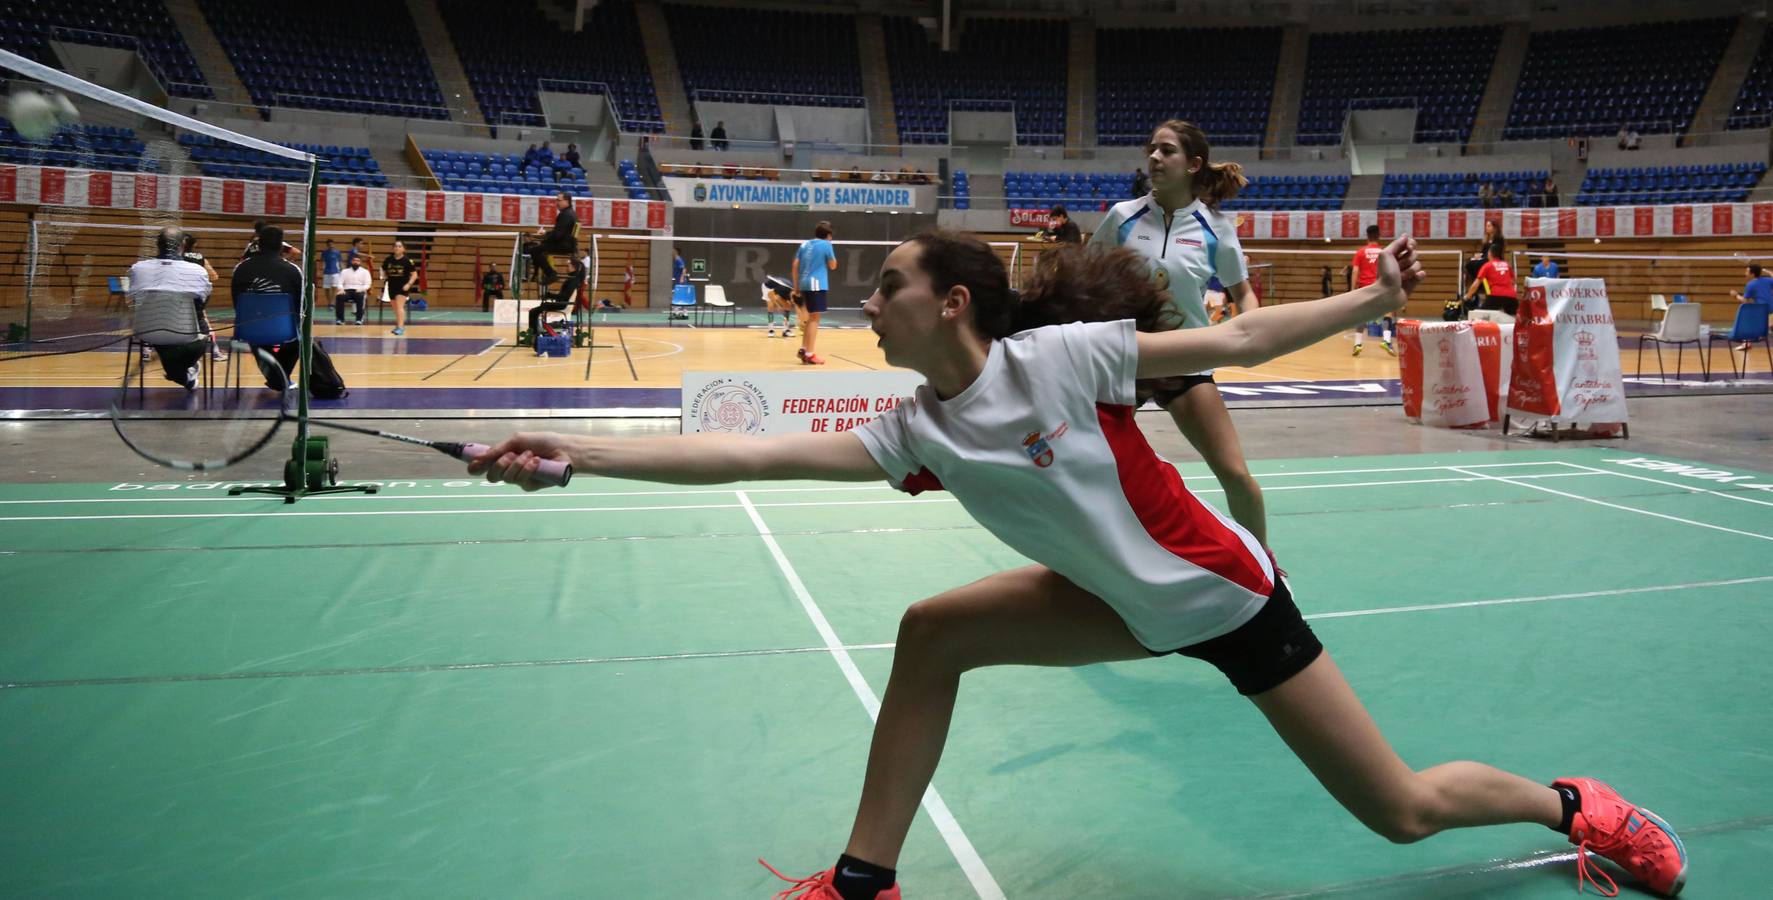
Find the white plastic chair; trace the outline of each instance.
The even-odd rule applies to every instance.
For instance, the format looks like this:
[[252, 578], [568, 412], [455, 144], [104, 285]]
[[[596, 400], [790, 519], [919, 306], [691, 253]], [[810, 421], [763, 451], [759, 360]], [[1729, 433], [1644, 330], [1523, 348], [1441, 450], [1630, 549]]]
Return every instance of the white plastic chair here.
[[[144, 290], [134, 295], [131, 319], [131, 333], [125, 348], [125, 372], [139, 349], [149, 347], [176, 347], [206, 340], [196, 306], [197, 296], [187, 292], [163, 290]], [[208, 353], [200, 353], [200, 361], [204, 369], [204, 385], [209, 385], [213, 374]], [[138, 367], [138, 397], [145, 389], [145, 367]]]
[[1665, 294], [1649, 294], [1649, 300], [1652, 311], [1667, 311], [1669, 307]]
[[[1690, 342], [1700, 347], [1701, 304], [1689, 302], [1667, 305], [1663, 316], [1654, 332], [1639, 336], [1637, 359], [1637, 375], [1642, 375], [1642, 351], [1646, 342], [1655, 343], [1660, 378], [1667, 380], [1659, 348], [1664, 344], [1673, 344], [1677, 346], [1677, 377], [1679, 376], [1684, 345]], [[1706, 353], [1701, 352], [1702, 373], [1704, 380], [1709, 381], [1709, 361]]]
[[712, 284], [708, 284], [703, 289], [702, 303], [710, 312], [710, 317], [726, 314], [728, 326], [736, 326], [736, 304], [726, 298], [724, 286]]
[[1467, 315], [1468, 321], [1482, 321], [1503, 324], [1515, 324], [1515, 318], [1500, 310], [1493, 310], [1473, 309]]

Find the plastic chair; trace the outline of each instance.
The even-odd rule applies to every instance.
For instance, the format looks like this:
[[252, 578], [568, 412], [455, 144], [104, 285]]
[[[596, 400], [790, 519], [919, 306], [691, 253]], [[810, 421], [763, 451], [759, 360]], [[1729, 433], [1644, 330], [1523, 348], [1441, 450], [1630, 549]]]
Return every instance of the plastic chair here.
[[723, 314], [727, 317], [727, 327], [736, 327], [736, 304], [726, 298], [724, 286], [711, 284], [704, 287], [703, 308], [710, 318]]
[[[199, 342], [205, 339], [197, 309], [196, 296], [188, 292], [157, 290], [144, 290], [134, 296], [131, 320], [131, 333], [126, 343], [124, 361], [126, 377], [129, 364], [135, 359], [139, 347], [144, 355], [148, 347], [175, 347]], [[199, 352], [199, 363], [203, 366], [206, 386], [213, 374], [209, 352]], [[145, 367], [138, 367], [138, 398], [145, 393]]]
[[[1665, 313], [1654, 332], [1639, 336], [1637, 359], [1637, 375], [1642, 376], [1642, 352], [1646, 342], [1655, 343], [1660, 378], [1667, 380], [1659, 348], [1664, 344], [1673, 344], [1677, 346], [1677, 378], [1681, 369], [1681, 360], [1685, 344], [1692, 343], [1699, 348], [1702, 305], [1695, 303], [1684, 303], [1666, 307]], [[1701, 353], [1703, 379], [1709, 381], [1709, 353]]]
[[681, 320], [689, 321], [696, 310], [698, 305], [695, 294], [695, 286], [690, 284], [674, 284], [668, 315], [668, 325], [674, 325], [676, 321]]
[[[1769, 317], [1773, 312], [1773, 306], [1760, 303], [1743, 303], [1738, 307], [1736, 317], [1731, 329], [1725, 332], [1711, 332], [1710, 342], [1726, 341], [1733, 345], [1739, 343], [1747, 345], [1760, 342], [1767, 352], [1769, 367], [1773, 369], [1773, 343], [1769, 337]], [[1739, 369], [1733, 351], [1729, 357], [1734, 375], [1738, 378], [1745, 377], [1748, 363], [1748, 350], [1744, 350], [1741, 364]], [[1709, 342], [1706, 349], [1709, 356]]]

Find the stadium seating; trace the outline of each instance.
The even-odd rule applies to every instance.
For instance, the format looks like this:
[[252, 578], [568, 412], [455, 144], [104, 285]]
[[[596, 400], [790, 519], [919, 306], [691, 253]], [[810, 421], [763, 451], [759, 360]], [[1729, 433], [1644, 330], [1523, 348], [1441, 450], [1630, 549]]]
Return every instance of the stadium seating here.
[[133, 129], [102, 126], [82, 126], [64, 129], [48, 141], [30, 141], [20, 136], [8, 120], [0, 118], [0, 162], [16, 164], [130, 171], [159, 171], [156, 159], [144, 157], [145, 145], [138, 140]]
[[[198, 134], [184, 133], [177, 138], [204, 175], [215, 177], [278, 181], [307, 181], [307, 169], [300, 163]], [[281, 145], [318, 155], [320, 183], [372, 187], [388, 187], [388, 181], [368, 148], [294, 143], [285, 143]]]
[[[1280, 28], [1143, 28], [1098, 30], [1096, 75], [1098, 143], [1105, 145], [1142, 145], [1158, 122], [1177, 117], [1199, 124], [1214, 145], [1261, 145], [1267, 123], [1281, 41]], [[1180, 78], [1151, 62], [1175, 54], [1178, 48], [1187, 48], [1189, 77]]]
[[521, 154], [497, 154], [435, 149], [425, 149], [422, 154], [445, 190], [544, 196], [552, 195], [563, 190], [578, 196], [590, 196], [590, 191], [583, 169], [575, 167], [565, 170], [568, 174], [556, 182], [553, 169], [539, 166], [523, 167]]
[[400, 0], [309, 0], [297, 7], [234, 3], [230, 0], [197, 0], [255, 104], [415, 118], [446, 119], [450, 116], [405, 3]]
[[632, 160], [624, 159], [619, 161], [617, 171], [629, 198], [639, 200], [649, 199], [651, 194]]
[[1597, 168], [1589, 170], [1576, 201], [1577, 205], [1590, 206], [1633, 204], [1729, 202], [1744, 202], [1767, 167], [1763, 162], [1629, 168]]
[[1529, 196], [1535, 192], [1535, 183], [1542, 183], [1551, 174], [1545, 170], [1520, 171], [1447, 173], [1398, 173], [1386, 175], [1382, 186], [1379, 209], [1435, 209], [1480, 207], [1480, 188], [1488, 182], [1498, 193], [1505, 187], [1515, 195], [1514, 207], [1527, 207]]
[[954, 170], [952, 178], [952, 204], [954, 209], [963, 210], [970, 209], [970, 185], [968, 173], [963, 170]]
[[905, 144], [941, 144], [949, 142], [949, 110], [1014, 110], [1017, 143], [1056, 145], [1064, 142], [1067, 50], [1067, 26], [1063, 21], [969, 19], [956, 52], [942, 53], [916, 19], [891, 15], [883, 20], [899, 139]]
[[48, 44], [51, 40], [136, 50], [172, 96], [207, 98], [214, 97], [188, 46], [160, 0], [0, 0], [0, 47], [46, 64], [60, 67]]
[[487, 4], [481, 0], [438, 0], [438, 5], [475, 94], [489, 123], [541, 124], [543, 120], [538, 90], [545, 80], [547, 90], [571, 93], [605, 93], [613, 103], [624, 131], [663, 133], [664, 126], [633, 5], [629, 0], [605, 0], [589, 10], [582, 33], [568, 33], [544, 16], [534, 3]]
[[1535, 139], [1614, 134], [1625, 124], [1644, 134], [1685, 132], [1716, 70], [1736, 23], [1730, 19], [1708, 19], [1533, 33], [1503, 138], [1508, 139]]
[[[1132, 172], [1029, 172], [1009, 171], [1004, 176], [1005, 194], [1012, 208], [1038, 208], [1061, 204], [1080, 210], [1105, 209], [1115, 203], [1132, 198]], [[1225, 210], [1328, 210], [1341, 208], [1349, 183], [1349, 176], [1258, 176], [1250, 178], [1250, 183], [1238, 197], [1221, 205]]]
[[672, 5], [664, 7], [686, 94], [693, 99], [809, 106], [860, 107], [864, 105], [853, 16], [840, 14]]
[[1773, 41], [1763, 38], [1758, 51], [1745, 78], [1727, 124], [1728, 129], [1764, 128], [1773, 125]]
[[1298, 127], [1298, 144], [1339, 144], [1347, 110], [1413, 106], [1417, 111], [1415, 140], [1431, 142], [1465, 142], [1469, 137], [1476, 111], [1492, 67], [1501, 34], [1500, 27], [1421, 29], [1383, 32], [1384, 40], [1375, 40], [1373, 31], [1312, 34]]

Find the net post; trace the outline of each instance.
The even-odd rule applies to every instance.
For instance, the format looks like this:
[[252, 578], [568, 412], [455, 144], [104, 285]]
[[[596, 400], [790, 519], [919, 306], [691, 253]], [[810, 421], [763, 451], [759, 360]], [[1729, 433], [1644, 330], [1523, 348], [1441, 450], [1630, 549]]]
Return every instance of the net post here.
[[23, 340], [28, 344], [32, 338], [34, 292], [37, 276], [39, 244], [38, 220], [34, 209], [29, 216], [29, 228], [28, 241], [29, 253], [26, 276], [24, 312], [24, 331]]

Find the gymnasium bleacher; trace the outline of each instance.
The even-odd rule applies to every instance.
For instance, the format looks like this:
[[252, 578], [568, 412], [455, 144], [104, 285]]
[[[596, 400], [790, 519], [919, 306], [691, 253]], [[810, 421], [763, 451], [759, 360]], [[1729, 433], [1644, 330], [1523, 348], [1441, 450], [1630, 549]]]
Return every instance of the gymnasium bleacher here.
[[955, 51], [944, 53], [931, 40], [929, 31], [913, 19], [891, 15], [883, 20], [897, 123], [901, 141], [907, 144], [941, 144], [949, 141], [949, 110], [1014, 111], [1017, 144], [1056, 145], [1064, 143], [1067, 42], [1066, 23], [1054, 20], [970, 19]]
[[863, 92], [853, 16], [839, 14], [749, 9], [729, 9], [671, 4], [664, 6], [687, 96], [727, 102], [809, 106], [862, 107]]
[[589, 196], [590, 192], [584, 170], [577, 166], [561, 167], [562, 176], [556, 179], [554, 166], [535, 165], [523, 166], [523, 155], [435, 149], [425, 149], [422, 155], [446, 190], [501, 193], [538, 196], [548, 196], [564, 190], [577, 196]]
[[[1218, 146], [1260, 146], [1266, 129], [1281, 41], [1280, 28], [1139, 28], [1099, 30], [1096, 60], [1097, 136], [1101, 145], [1143, 145], [1155, 123], [1180, 117], [1201, 126]], [[1176, 47], [1188, 47], [1189, 75], [1184, 79], [1153, 65], [1151, 61], [1174, 52]]]
[[[241, 148], [205, 135], [186, 133], [180, 135], [178, 142], [198, 165], [202, 174], [214, 177], [280, 181], [307, 181], [307, 168], [290, 160], [250, 148]], [[282, 145], [319, 156], [319, 176], [321, 183], [371, 187], [387, 187], [389, 183], [368, 147], [291, 143]]]
[[[540, 89], [570, 93], [605, 93], [614, 105], [624, 130], [646, 133], [663, 133], [664, 125], [632, 4], [626, 0], [605, 0], [586, 13], [586, 28], [579, 34], [566, 33], [532, 4], [489, 4], [475, 0], [438, 0], [438, 5], [473, 91], [490, 123], [542, 124], [543, 112], [538, 95]], [[510, 52], [512, 46], [523, 46], [523, 52]]]
[[1415, 140], [1461, 142], [1468, 140], [1476, 111], [1492, 66], [1502, 30], [1497, 26], [1473, 28], [1418, 29], [1383, 32], [1385, 41], [1375, 40], [1373, 31], [1312, 34], [1298, 127], [1300, 144], [1339, 144], [1345, 112], [1351, 109], [1414, 107], [1417, 111]]
[[1745, 163], [1625, 168], [1595, 168], [1588, 171], [1576, 203], [1583, 206], [1626, 204], [1740, 202], [1747, 200], [1750, 190], [1768, 168], [1765, 162]]
[[43, 165], [129, 171], [158, 171], [158, 161], [144, 156], [146, 148], [133, 129], [109, 126], [88, 125], [63, 130], [47, 141], [30, 141], [21, 136], [7, 119], [0, 118], [0, 162], [28, 165]]
[[429, 119], [451, 119], [406, 4], [400, 0], [310, 0], [297, 7], [238, 4], [227, 0], [198, 0], [199, 5], [256, 105]]
[[1608, 135], [1627, 125], [1643, 135], [1686, 131], [1713, 75], [1736, 23], [1729, 18], [1534, 32], [1503, 138], [1513, 140]]
[[0, 47], [50, 66], [59, 64], [49, 45], [52, 40], [138, 51], [168, 93], [177, 97], [209, 98], [214, 96], [186, 43], [161, 0], [0, 0]]
[[1394, 173], [1385, 175], [1379, 205], [1380, 209], [1426, 209], [1469, 208], [1481, 206], [1482, 185], [1490, 184], [1497, 193], [1506, 188], [1516, 198], [1510, 206], [1526, 208], [1532, 195], [1539, 192], [1539, 186], [1551, 174], [1546, 170], [1448, 173]]

